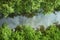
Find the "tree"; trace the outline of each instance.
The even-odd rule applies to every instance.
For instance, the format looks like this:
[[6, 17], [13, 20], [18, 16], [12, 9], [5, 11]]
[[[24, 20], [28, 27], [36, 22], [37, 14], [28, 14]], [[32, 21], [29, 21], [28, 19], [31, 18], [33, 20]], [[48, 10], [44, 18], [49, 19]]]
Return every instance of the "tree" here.
[[5, 17], [6, 15], [6, 17], [11, 14], [13, 14], [11, 13], [22, 15], [20, 14], [24, 15], [28, 15], [35, 14], [35, 11], [36, 13], [39, 9], [43, 9], [42, 12], [46, 14], [46, 13], [50, 13], [56, 11], [56, 10], [60, 10], [60, 9], [57, 8], [60, 8], [60, 0], [24, 0], [26, 1], [20, 0], [1, 0], [0, 3], [0, 12], [2, 15], [3, 13]]
[[11, 29], [7, 27], [9, 26], [5, 24], [4, 23], [0, 29], [0, 40], [10, 40], [12, 31], [11, 30]]

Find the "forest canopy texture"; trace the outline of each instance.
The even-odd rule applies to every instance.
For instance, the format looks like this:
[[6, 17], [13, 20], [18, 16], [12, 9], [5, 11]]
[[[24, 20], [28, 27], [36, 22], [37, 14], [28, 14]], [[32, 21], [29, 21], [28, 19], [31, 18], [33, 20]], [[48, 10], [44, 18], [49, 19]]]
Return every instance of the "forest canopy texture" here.
[[21, 25], [16, 27], [15, 30], [8, 28], [8, 25], [4, 24], [3, 24], [1, 28], [0, 26], [0, 40], [60, 40], [60, 28], [59, 30], [60, 27], [59, 27], [55, 25], [53, 25], [49, 26], [46, 30], [42, 29], [42, 31], [40, 28], [36, 30], [31, 27], [32, 26], [26, 26], [28, 25], [25, 26]]
[[[25, 16], [25, 15], [28, 15], [29, 16], [31, 15], [31, 16], [37, 14], [38, 12], [42, 12], [42, 14], [47, 14], [47, 13], [49, 14], [56, 11], [60, 11], [60, 0], [0, 0], [0, 16], [3, 16], [3, 17], [14, 16], [14, 15], [24, 15]], [[60, 40], [60, 25], [52, 25], [48, 27], [47, 29], [44, 29], [44, 26], [42, 25], [42, 26], [40, 26], [40, 28], [36, 28], [36, 30], [30, 26], [27, 25], [25, 26], [25, 25], [19, 25], [16, 28], [13, 29], [9, 28], [9, 26], [5, 23], [5, 24], [2, 24], [2, 26], [0, 27], [0, 40]], [[12, 23], [15, 25], [12, 20]], [[17, 22], [17, 25], [19, 22]], [[11, 20], [8, 20], [11, 21]], [[49, 20], [47, 21], [48, 22]], [[41, 10], [39, 11], [39, 10]], [[14, 20], [15, 20], [15, 19]], [[17, 19], [16, 19], [17, 20]], [[3, 20], [4, 21], [4, 20]], [[31, 21], [31, 20], [30, 21]], [[38, 20], [37, 20], [38, 21]], [[14, 21], [15, 22], [15, 21]], [[35, 21], [34, 21], [35, 22]], [[44, 21], [43, 22], [44, 22]], [[0, 22], [1, 23], [1, 22]], [[11, 24], [12, 25], [12, 24]], [[39, 25], [39, 24], [38, 24]], [[13, 26], [12, 27], [13, 27]]]
[[10, 15], [11, 14], [16, 14], [17, 16], [17, 14], [21, 15], [25, 15], [26, 13], [26, 15], [35, 14], [37, 12], [39, 12], [37, 11], [42, 9], [43, 14], [51, 13], [52, 12], [59, 11], [60, 9], [60, 0], [0, 0], [0, 14], [2, 14], [6, 17]]

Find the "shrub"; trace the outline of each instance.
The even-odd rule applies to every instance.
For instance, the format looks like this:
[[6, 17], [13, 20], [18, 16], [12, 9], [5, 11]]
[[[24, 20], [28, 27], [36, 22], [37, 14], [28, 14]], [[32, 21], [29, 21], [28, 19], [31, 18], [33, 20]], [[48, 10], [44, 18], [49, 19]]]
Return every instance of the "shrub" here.
[[40, 30], [36, 30], [31, 27], [32, 26], [26, 26], [28, 25], [24, 26], [19, 26], [15, 28], [15, 31], [11, 31], [13, 30], [7, 27], [9, 26], [5, 24], [3, 24], [1, 28], [0, 26], [0, 40], [60, 40], [59, 36], [60, 38], [60, 30], [57, 26], [53, 25], [52, 25], [49, 27], [43, 32]]
[[60, 38], [60, 32], [59, 28], [54, 25], [50, 26], [45, 32], [46, 32], [44, 36], [43, 35], [43, 40], [60, 40], [59, 36]]
[[36, 13], [39, 9], [43, 9], [43, 12], [46, 13], [54, 12], [56, 10], [60, 10], [57, 8], [60, 8], [59, 5], [60, 7], [60, 0], [24, 0], [26, 1], [20, 0], [1, 0], [0, 3], [0, 12], [2, 15], [3, 13], [5, 17], [9, 16], [11, 13], [12, 15], [12, 13], [17, 15], [17, 14], [21, 15], [20, 14], [24, 15], [28, 15], [35, 14], [35, 11]]
[[40, 38], [42, 34], [39, 30], [38, 32], [33, 29], [32, 27], [28, 26], [18, 26], [17, 28], [16, 26], [16, 31], [21, 32], [23, 32], [24, 40], [40, 40]]
[[0, 40], [10, 40], [11, 34], [12, 32], [10, 28], [7, 27], [9, 26], [5, 24], [4, 23], [0, 29]]

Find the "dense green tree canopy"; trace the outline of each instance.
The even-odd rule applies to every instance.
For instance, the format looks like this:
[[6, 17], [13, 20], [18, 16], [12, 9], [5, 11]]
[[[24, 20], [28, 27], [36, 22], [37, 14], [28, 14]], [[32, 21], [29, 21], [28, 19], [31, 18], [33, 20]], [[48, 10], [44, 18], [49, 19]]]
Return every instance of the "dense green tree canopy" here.
[[[28, 25], [25, 26], [21, 25], [16, 27], [14, 32], [12, 28], [11, 30], [8, 25], [4, 24], [3, 24], [1, 28], [0, 26], [0, 40], [60, 40], [60, 27], [59, 29], [60, 25], [58, 28], [58, 24], [56, 27], [56, 25], [52, 25], [47, 28], [46, 30], [42, 29], [43, 30], [37, 29], [36, 30], [31, 27], [32, 26], [26, 26]], [[41, 31], [44, 30], [44, 32]]]
[[0, 14], [2, 14], [7, 17], [8, 15], [13, 13], [16, 14], [25, 14], [23, 15], [27, 14], [26, 15], [34, 14], [35, 11], [36, 13], [39, 9], [43, 9], [43, 13], [48, 13], [56, 11], [54, 10], [59, 11], [60, 9], [60, 0], [0, 0]]

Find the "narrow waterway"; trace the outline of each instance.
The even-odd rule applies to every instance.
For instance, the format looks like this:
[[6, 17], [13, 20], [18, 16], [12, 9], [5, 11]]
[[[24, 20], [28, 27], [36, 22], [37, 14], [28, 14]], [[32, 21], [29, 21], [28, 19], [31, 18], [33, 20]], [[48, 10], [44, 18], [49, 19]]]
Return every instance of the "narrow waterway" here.
[[44, 25], [46, 29], [47, 27], [47, 26], [51, 25], [56, 22], [58, 22], [60, 25], [60, 12], [55, 12], [55, 14], [51, 13], [52, 14], [45, 14], [47, 15], [39, 14], [38, 15], [31, 17], [33, 18], [29, 18], [24, 16], [16, 16], [13, 18], [7, 17], [9, 18], [4, 18], [0, 19], [0, 26], [4, 23], [6, 22], [9, 26], [9, 27], [14, 28], [18, 25], [29, 25], [34, 28], [41, 26], [39, 25]]

